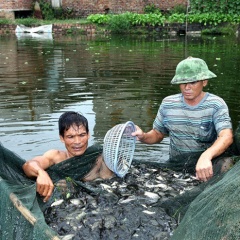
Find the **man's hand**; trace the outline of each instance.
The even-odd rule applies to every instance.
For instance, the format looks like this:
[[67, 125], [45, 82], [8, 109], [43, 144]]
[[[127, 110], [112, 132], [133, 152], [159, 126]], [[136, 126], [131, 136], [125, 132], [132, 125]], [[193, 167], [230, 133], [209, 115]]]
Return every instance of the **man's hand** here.
[[213, 176], [213, 170], [211, 158], [207, 156], [203, 153], [200, 157], [197, 163], [196, 168], [196, 177], [198, 180], [206, 182], [207, 181]]
[[204, 152], [201, 155], [197, 163], [196, 168], [196, 178], [202, 181], [206, 181], [210, 179], [213, 175], [212, 159], [213, 159], [221, 154], [232, 144], [233, 140], [233, 138], [232, 129], [225, 129], [221, 130], [216, 140], [213, 145]]
[[54, 187], [53, 183], [48, 174], [45, 170], [40, 169], [39, 171], [38, 169], [38, 175], [36, 181], [37, 185], [37, 189], [36, 190], [40, 195], [44, 197], [43, 201], [45, 202], [48, 201], [52, 194]]
[[146, 133], [142, 131], [143, 130], [136, 125], [135, 124], [136, 130], [136, 131], [132, 133], [132, 136], [136, 136], [139, 141], [149, 144], [152, 144], [161, 142], [165, 135], [155, 129], [153, 129]]
[[141, 141], [144, 137], [144, 133], [141, 128], [138, 127], [140, 126], [135, 125], [136, 129], [136, 131], [132, 133], [132, 136], [136, 136], [137, 138], [137, 140]]

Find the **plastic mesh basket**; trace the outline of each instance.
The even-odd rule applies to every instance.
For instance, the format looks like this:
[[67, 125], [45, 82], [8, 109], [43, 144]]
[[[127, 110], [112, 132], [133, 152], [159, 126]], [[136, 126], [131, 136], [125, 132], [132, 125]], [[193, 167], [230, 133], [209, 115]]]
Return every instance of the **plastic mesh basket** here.
[[106, 134], [104, 138], [103, 153], [104, 160], [109, 169], [110, 169], [116, 174], [120, 177], [124, 177], [128, 171], [131, 165], [135, 149], [136, 137], [131, 136], [131, 133], [135, 131], [135, 126], [133, 122], [129, 121], [124, 124], [119, 124], [110, 129]]

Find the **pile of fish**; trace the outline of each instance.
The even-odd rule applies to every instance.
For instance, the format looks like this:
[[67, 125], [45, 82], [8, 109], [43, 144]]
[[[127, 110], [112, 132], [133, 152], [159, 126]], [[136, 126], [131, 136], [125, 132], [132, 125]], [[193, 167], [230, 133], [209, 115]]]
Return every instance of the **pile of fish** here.
[[102, 180], [98, 179], [92, 182], [84, 183], [76, 192], [65, 192], [65, 197], [56, 200], [44, 213], [47, 224], [65, 240], [71, 239], [75, 240], [82, 239], [94, 240], [99, 239], [137, 239], [141, 240], [150, 239], [158, 239], [165, 240], [170, 239], [173, 231], [177, 226], [177, 221], [173, 218], [167, 215], [165, 211], [158, 203], [180, 194], [198, 184], [198, 182], [192, 175], [177, 173], [168, 169], [160, 169], [143, 164], [138, 164], [131, 167], [129, 172], [124, 178], [114, 177], [108, 180]]

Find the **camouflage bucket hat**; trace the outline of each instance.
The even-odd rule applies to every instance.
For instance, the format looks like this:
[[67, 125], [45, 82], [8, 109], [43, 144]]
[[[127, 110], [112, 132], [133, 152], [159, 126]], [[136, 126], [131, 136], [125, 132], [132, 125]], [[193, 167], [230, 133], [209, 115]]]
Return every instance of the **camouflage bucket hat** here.
[[216, 75], [208, 69], [208, 67], [205, 61], [199, 58], [188, 57], [188, 58], [180, 62], [177, 66], [175, 75], [171, 82], [173, 84], [179, 84], [193, 82], [201, 80], [204, 80], [216, 77]]

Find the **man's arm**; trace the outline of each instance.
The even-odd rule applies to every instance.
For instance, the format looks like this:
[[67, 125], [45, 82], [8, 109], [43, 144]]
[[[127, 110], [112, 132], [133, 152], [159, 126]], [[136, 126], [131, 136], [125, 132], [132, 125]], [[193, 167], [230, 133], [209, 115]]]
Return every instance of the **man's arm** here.
[[132, 136], [136, 136], [138, 140], [144, 143], [151, 144], [158, 143], [162, 141], [164, 137], [164, 134], [163, 134], [155, 129], [153, 129], [146, 133], [141, 130], [143, 129], [140, 129], [137, 125], [136, 127], [136, 131], [132, 133]]
[[207, 150], [203, 152], [198, 160], [196, 167], [196, 176], [199, 180], [204, 181], [206, 181], [210, 179], [213, 175], [212, 159], [222, 154], [233, 142], [233, 134], [231, 129], [225, 129], [221, 131], [220, 132], [218, 136], [218, 137], [211, 147], [207, 149]]
[[23, 169], [25, 173], [29, 178], [33, 178], [36, 177], [37, 188], [36, 190], [40, 195], [44, 197], [43, 201], [45, 202], [48, 201], [51, 196], [54, 186], [52, 181], [48, 174], [45, 170], [46, 169], [53, 165], [54, 163], [52, 160], [52, 154], [54, 154], [53, 150], [51, 150], [47, 152], [42, 156], [38, 156], [28, 161], [23, 165]]
[[95, 166], [91, 169], [91, 171], [81, 180], [86, 181], [90, 181], [94, 180], [98, 178], [104, 179], [108, 179], [114, 176], [114, 173], [108, 168], [103, 159], [103, 157], [101, 154], [97, 159]]

